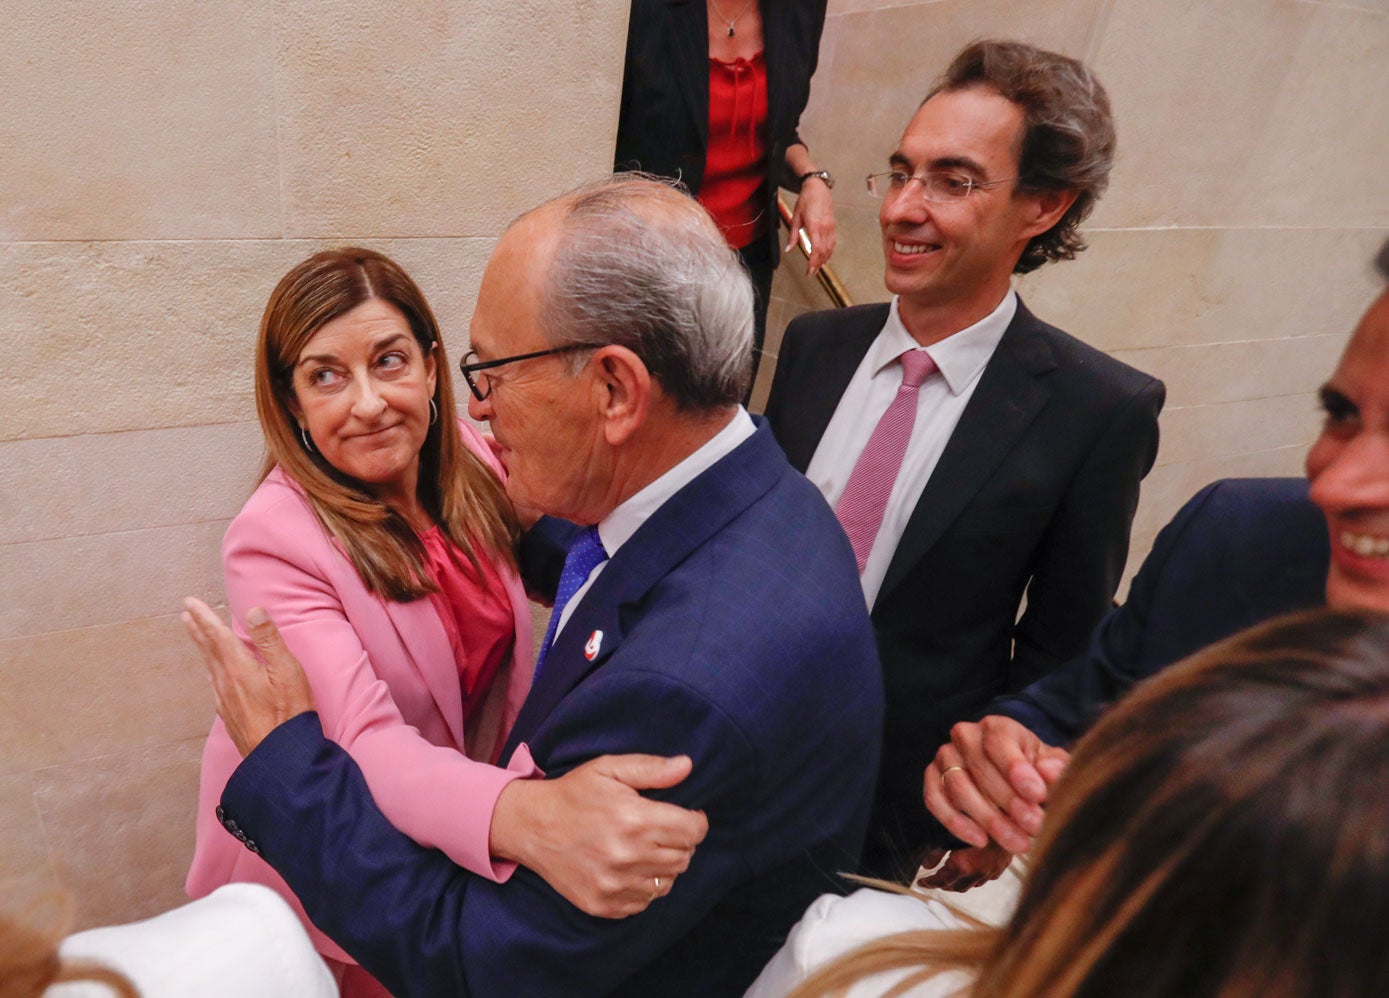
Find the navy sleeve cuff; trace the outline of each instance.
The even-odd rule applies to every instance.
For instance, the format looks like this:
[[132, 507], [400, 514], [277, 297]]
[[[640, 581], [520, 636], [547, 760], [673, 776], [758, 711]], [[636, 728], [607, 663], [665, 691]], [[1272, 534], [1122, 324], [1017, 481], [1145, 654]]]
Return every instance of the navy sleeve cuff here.
[[[264, 835], [272, 835], [277, 826], [283, 827], [286, 814], [279, 804], [294, 788], [294, 774], [301, 773], [316, 764], [325, 764], [335, 751], [341, 755], [342, 750], [324, 736], [318, 713], [311, 711], [300, 714], [278, 726], [247, 756], [233, 773], [224, 790], [216, 814], [222, 825], [251, 851], [259, 854], [265, 851]], [[256, 829], [259, 834], [253, 836], [250, 829]]]

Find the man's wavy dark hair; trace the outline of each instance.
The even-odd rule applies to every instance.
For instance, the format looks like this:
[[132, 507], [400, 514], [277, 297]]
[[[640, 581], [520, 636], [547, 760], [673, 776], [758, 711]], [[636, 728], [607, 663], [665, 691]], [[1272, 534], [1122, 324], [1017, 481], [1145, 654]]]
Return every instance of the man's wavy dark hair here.
[[1090, 70], [1075, 59], [1018, 42], [986, 39], [973, 42], [958, 54], [926, 99], [945, 91], [956, 91], [976, 86], [988, 87], [1021, 107], [1025, 118], [1019, 161], [1019, 191], [1074, 190], [1079, 195], [1055, 226], [1030, 240], [1013, 271], [1025, 274], [1052, 260], [1071, 259], [1087, 246], [1078, 228], [1106, 189], [1115, 154], [1116, 138], [1108, 95]]

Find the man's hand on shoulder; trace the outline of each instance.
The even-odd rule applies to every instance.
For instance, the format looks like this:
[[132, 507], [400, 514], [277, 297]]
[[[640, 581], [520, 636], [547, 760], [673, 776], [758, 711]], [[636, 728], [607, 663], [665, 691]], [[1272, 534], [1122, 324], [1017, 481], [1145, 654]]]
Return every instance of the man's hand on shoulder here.
[[960, 722], [951, 729], [951, 742], [942, 746], [924, 774], [923, 793], [926, 807], [954, 836], [975, 847], [985, 847], [992, 841], [1013, 854], [1029, 851], [1032, 837], [1040, 830], [1047, 793], [1070, 759], [1065, 750], [1043, 743], [1035, 734], [1011, 718], [990, 714], [977, 723]]
[[246, 626], [260, 659], [200, 599], [186, 598], [182, 619], [189, 634], [199, 649], [212, 683], [217, 712], [243, 759], [275, 728], [293, 717], [314, 709], [311, 687], [301, 665], [289, 651], [273, 622], [262, 608], [252, 608], [247, 615]]
[[492, 855], [522, 864], [537, 873], [561, 895], [587, 914], [608, 918], [623, 918], [638, 913], [671, 890], [676, 878], [687, 869], [695, 849], [709, 831], [705, 814], [641, 796], [640, 790], [669, 788], [683, 781], [692, 770], [689, 756], [602, 755], [550, 780], [512, 780], [499, 796], [492, 817], [490, 844]]

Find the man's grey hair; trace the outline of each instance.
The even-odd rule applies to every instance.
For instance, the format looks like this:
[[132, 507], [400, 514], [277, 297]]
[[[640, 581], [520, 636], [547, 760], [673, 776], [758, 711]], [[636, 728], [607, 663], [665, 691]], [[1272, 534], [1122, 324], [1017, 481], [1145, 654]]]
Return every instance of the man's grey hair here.
[[[567, 210], [561, 223], [564, 230], [548, 275], [540, 307], [544, 334], [553, 347], [571, 344], [620, 345], [632, 350], [679, 409], [704, 412], [738, 403], [746, 395], [750, 380], [753, 333], [753, 290], [747, 273], [710, 216], [698, 202], [665, 180], [639, 174], [616, 174], [591, 183], [554, 200]], [[570, 371], [577, 371], [582, 359], [575, 357]]]
[[1387, 239], [1381, 247], [1376, 257], [1375, 264], [1380, 276], [1389, 282], [1389, 239]]

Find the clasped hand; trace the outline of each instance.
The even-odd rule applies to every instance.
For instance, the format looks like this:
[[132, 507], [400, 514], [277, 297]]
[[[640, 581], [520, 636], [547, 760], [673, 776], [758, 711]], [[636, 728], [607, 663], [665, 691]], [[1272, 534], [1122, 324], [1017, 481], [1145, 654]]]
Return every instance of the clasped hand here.
[[1042, 824], [1047, 794], [1070, 758], [1066, 750], [1043, 743], [1031, 731], [1010, 718], [990, 714], [977, 723], [960, 722], [951, 729], [951, 741], [941, 747], [923, 775], [923, 796], [927, 809], [955, 836], [974, 848], [955, 851], [925, 885], [963, 891], [997, 876], [1006, 868], [1010, 854], [1026, 853]]

